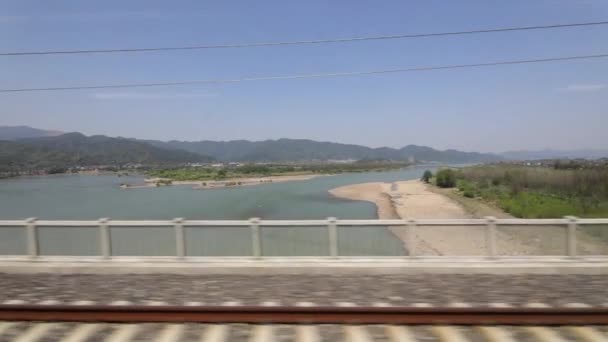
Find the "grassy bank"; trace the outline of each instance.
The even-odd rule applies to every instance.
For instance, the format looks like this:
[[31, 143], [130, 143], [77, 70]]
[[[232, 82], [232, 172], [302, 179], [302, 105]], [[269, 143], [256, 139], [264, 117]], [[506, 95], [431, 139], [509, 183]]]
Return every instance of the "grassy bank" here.
[[[457, 170], [442, 171], [441, 177], [434, 177], [434, 182], [442, 181], [446, 184], [453, 184], [457, 191], [449, 190], [450, 186], [435, 189], [460, 203], [468, 211], [479, 216], [492, 216], [501, 217], [500, 213], [493, 213], [491, 207], [520, 218], [560, 218], [569, 215], [586, 218], [608, 217], [608, 167], [596, 167], [573, 169], [567, 169], [543, 166], [527, 166], [508, 164], [498, 164], [470, 167]], [[608, 241], [608, 226], [594, 225], [581, 227], [584, 234], [578, 238], [598, 238], [602, 241]]]
[[488, 165], [464, 168], [460, 170], [454, 171], [455, 185], [463, 196], [471, 198], [481, 198], [496, 205], [514, 216], [524, 218], [552, 218], [570, 215], [582, 217], [608, 217], [608, 169], [602, 168], [576, 169], [560, 169], [545, 167], [535, 167], [515, 165]]

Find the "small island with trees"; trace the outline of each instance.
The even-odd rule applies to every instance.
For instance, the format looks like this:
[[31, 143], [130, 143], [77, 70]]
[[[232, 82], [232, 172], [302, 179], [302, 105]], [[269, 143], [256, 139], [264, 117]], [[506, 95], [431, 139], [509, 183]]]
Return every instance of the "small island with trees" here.
[[270, 163], [244, 164], [236, 163], [158, 168], [146, 171], [146, 184], [140, 185], [124, 184], [120, 187], [130, 189], [146, 187], [157, 187], [171, 185], [193, 185], [195, 189], [203, 189], [223, 187], [248, 186], [269, 183], [290, 181], [305, 180], [320, 176], [347, 173], [370, 172], [378, 172], [399, 169], [412, 164], [407, 162], [379, 160], [362, 160], [360, 161], [325, 162], [295, 163]]

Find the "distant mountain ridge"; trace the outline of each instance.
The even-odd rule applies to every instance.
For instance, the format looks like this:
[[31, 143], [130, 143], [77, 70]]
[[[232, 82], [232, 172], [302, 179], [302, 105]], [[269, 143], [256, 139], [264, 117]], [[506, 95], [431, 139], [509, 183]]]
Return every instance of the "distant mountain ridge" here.
[[46, 148], [10, 141], [0, 141], [0, 175], [5, 172], [15, 172], [41, 170], [47, 170], [63, 168], [67, 165], [73, 167], [75, 160], [70, 154]]
[[384, 160], [405, 161], [409, 160], [451, 163], [471, 163], [488, 162], [502, 160], [498, 155], [452, 150], [439, 151], [425, 146], [409, 145], [399, 149], [384, 147], [374, 148], [358, 145], [316, 141], [304, 139], [286, 139], [255, 141], [240, 140], [226, 141], [200, 141], [196, 142], [144, 140], [99, 135], [89, 136], [75, 132], [56, 135], [57, 132], [42, 130], [25, 126], [0, 127], [0, 170], [51, 168], [67, 168], [77, 166], [138, 164], [149, 165], [182, 165], [188, 163], [210, 162], [216, 160], [226, 162], [297, 162], [343, 160]]
[[429, 161], [459, 163], [467, 163], [497, 161], [503, 159], [497, 155], [472, 152], [465, 152], [454, 150], [439, 151], [429, 147], [413, 145], [408, 145], [399, 149], [385, 147], [373, 148], [359, 145], [330, 142], [322, 142], [304, 139], [289, 139], [284, 138], [276, 140], [252, 141], [244, 140], [222, 141], [200, 141], [196, 142], [180, 141], [164, 141], [146, 140], [153, 146], [183, 150], [210, 156], [222, 161], [261, 162], [276, 162], [295, 161], [363, 159], [406, 160], [412, 158], [418, 161]]
[[64, 169], [79, 166], [92, 166], [107, 165], [116, 166], [130, 164], [157, 165], [175, 165], [193, 162], [210, 162], [212, 158], [182, 150], [170, 150], [158, 147], [142, 142], [124, 138], [114, 138], [100, 135], [88, 137], [80, 133], [69, 133], [60, 135], [0, 141], [0, 172], [12, 172], [30, 170]]
[[[574, 159], [578, 158], [589, 159], [608, 158], [608, 149], [553, 150], [555, 149], [509, 151], [494, 154], [490, 153], [465, 152], [452, 149], [438, 150], [426, 146], [408, 145], [401, 148], [392, 148], [386, 147], [372, 148], [360, 145], [302, 139], [293, 139], [283, 138], [275, 140], [252, 141], [246, 140], [216, 141], [205, 140], [197, 141], [166, 141], [108, 137], [100, 135], [88, 136], [76, 132], [64, 134], [60, 131], [40, 129], [27, 126], [0, 126], [0, 141], [11, 141], [15, 144], [3, 144], [4, 161], [12, 148], [26, 154], [34, 153], [47, 158], [57, 158], [61, 161], [70, 160], [84, 164], [129, 163], [169, 163], [206, 162], [213, 160], [228, 162], [299, 162], [312, 161], [377, 159], [403, 161], [409, 160], [450, 163], [474, 163], [507, 160]], [[20, 144], [28, 144], [30, 148], [16, 147]]]
[[16, 142], [59, 151], [73, 155], [76, 160], [83, 165], [97, 165], [108, 164], [117, 165], [130, 163], [151, 164], [177, 163], [196, 162], [206, 162], [212, 160], [212, 158], [198, 154], [180, 150], [170, 150], [154, 146], [140, 141], [124, 138], [116, 138], [100, 135], [90, 136], [86, 136], [80, 133], [74, 132], [52, 137], [31, 138], [15, 140]]
[[14, 140], [24, 138], [33, 138], [42, 137], [55, 136], [63, 134], [63, 132], [59, 131], [39, 129], [26, 126], [0, 126], [0, 140]]

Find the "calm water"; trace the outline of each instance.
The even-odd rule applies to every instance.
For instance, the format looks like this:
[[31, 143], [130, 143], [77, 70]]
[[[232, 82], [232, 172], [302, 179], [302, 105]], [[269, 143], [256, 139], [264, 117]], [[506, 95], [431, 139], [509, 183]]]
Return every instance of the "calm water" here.
[[[320, 219], [331, 217], [354, 219], [377, 218], [375, 205], [368, 202], [337, 199], [328, 194], [328, 190], [344, 185], [377, 181], [389, 182], [419, 178], [426, 167], [419, 166], [395, 171], [337, 175], [317, 178], [311, 180], [269, 184], [242, 188], [194, 190], [189, 186], [178, 186], [124, 190], [119, 188], [120, 183], [143, 183], [143, 176], [119, 177], [115, 175], [92, 176], [88, 175], [65, 175], [8, 179], [0, 181], [0, 219], [20, 219], [31, 217], [42, 219], [96, 219], [102, 217], [117, 219], [171, 219], [177, 217], [192, 219], [246, 219], [252, 217], [267, 219]], [[328, 248], [326, 228], [311, 228], [303, 229], [262, 227], [262, 245], [264, 255], [326, 255]], [[186, 228], [186, 246], [188, 255], [247, 255], [252, 252], [248, 228]], [[118, 255], [170, 255], [176, 253], [172, 228], [116, 228], [111, 229], [112, 253]], [[339, 227], [340, 255], [398, 255], [404, 253], [402, 243], [386, 229]], [[48, 255], [98, 254], [97, 230], [82, 228], [39, 228], [40, 252]], [[0, 254], [18, 254], [25, 252], [25, 236], [22, 229], [0, 229]]]

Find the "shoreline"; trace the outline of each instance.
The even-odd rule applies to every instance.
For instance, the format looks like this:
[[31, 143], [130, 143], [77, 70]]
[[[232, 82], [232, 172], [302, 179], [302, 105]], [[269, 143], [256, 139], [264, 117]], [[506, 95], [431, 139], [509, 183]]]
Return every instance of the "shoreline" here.
[[[330, 194], [339, 198], [372, 202], [377, 206], [378, 219], [408, 219], [447, 219], [480, 218], [487, 215], [500, 217], [511, 216], [495, 208], [483, 207], [474, 211], [471, 205], [454, 199], [446, 193], [442, 193], [443, 189], [436, 189], [418, 180], [410, 180], [391, 183], [365, 183], [349, 185], [329, 190]], [[389, 228], [403, 243], [407, 251], [413, 250], [415, 255], [454, 255], [467, 256], [484, 255], [486, 251], [485, 240], [485, 226], [435, 226], [416, 229], [413, 238], [413, 246], [406, 246], [407, 227], [398, 226]], [[510, 226], [497, 228], [496, 240], [499, 254], [510, 255], [560, 255], [564, 254], [565, 230], [555, 226], [537, 227], [533, 231], [524, 226]], [[608, 250], [608, 246], [590, 238], [583, 232], [579, 232], [579, 250], [590, 253]]]
[[53, 177], [76, 176], [110, 176], [115, 175], [119, 177], [142, 176], [146, 174], [143, 172], [138, 172], [134, 171], [132, 172], [112, 171], [80, 171], [76, 172], [49, 173], [45, 174], [23, 174], [0, 177], [0, 180], [18, 179], [39, 178]]
[[[363, 183], [344, 186], [327, 191], [334, 197], [342, 199], [364, 201], [374, 203], [376, 207], [376, 215], [378, 219], [399, 219], [400, 217], [392, 203], [394, 199], [385, 191], [390, 190], [390, 183], [375, 182], [373, 183]], [[410, 253], [404, 235], [401, 231], [405, 228], [403, 227], [393, 227], [388, 228], [390, 232], [402, 241], [403, 250], [406, 256]]]

